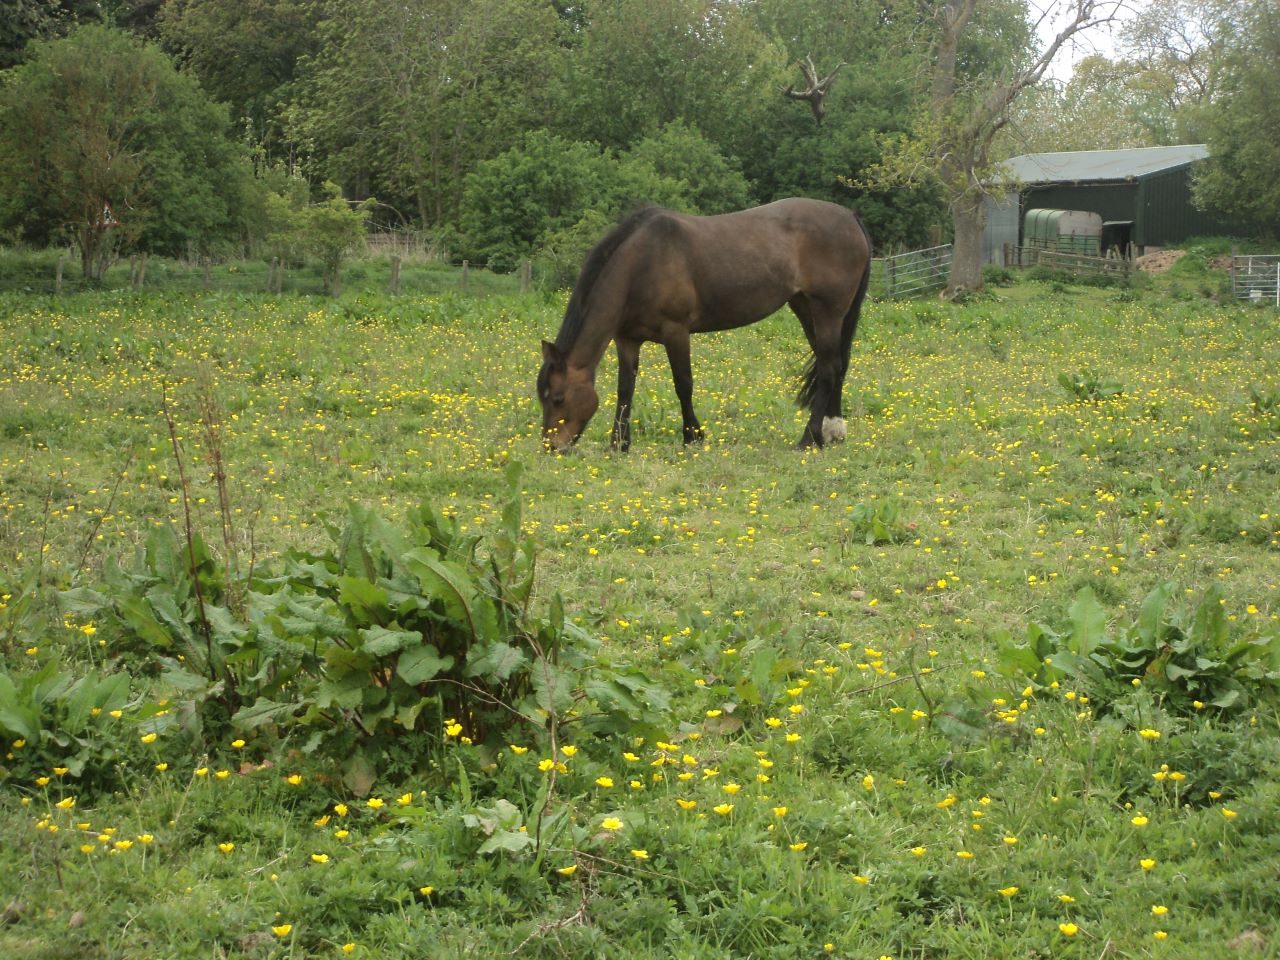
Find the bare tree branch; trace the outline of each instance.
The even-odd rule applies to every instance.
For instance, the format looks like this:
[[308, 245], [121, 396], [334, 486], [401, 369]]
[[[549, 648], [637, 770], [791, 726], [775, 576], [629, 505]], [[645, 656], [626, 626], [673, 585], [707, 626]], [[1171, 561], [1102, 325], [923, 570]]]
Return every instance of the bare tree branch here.
[[806, 81], [806, 89], [798, 91], [789, 85], [783, 92], [784, 96], [791, 99], [808, 101], [814, 116], [816, 124], [820, 125], [826, 113], [825, 99], [838, 72], [846, 63], [842, 61], [824, 78], [818, 79], [817, 71], [809, 54], [798, 64]]

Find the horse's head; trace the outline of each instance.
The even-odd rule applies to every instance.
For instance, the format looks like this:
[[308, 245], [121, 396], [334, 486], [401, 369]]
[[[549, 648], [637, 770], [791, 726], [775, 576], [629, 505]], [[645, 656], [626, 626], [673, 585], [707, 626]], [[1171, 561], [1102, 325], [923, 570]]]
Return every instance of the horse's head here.
[[564, 453], [577, 441], [599, 405], [598, 397], [590, 372], [579, 368], [570, 368], [563, 353], [552, 343], [543, 340], [543, 364], [537, 379], [537, 391], [543, 414], [543, 441], [546, 449]]

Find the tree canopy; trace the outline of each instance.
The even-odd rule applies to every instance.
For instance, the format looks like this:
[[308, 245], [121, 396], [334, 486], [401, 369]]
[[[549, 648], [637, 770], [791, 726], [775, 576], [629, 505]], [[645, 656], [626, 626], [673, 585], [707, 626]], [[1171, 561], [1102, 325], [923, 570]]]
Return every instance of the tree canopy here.
[[[793, 0], [441, 0], [393, 5], [371, 0], [10, 0], [14, 28], [0, 43], [0, 165], [13, 186], [0, 201], [0, 230], [38, 244], [75, 236], [88, 266], [104, 247], [155, 250], [206, 249], [235, 238], [266, 244], [266, 198], [280, 169], [311, 184], [312, 202], [328, 202], [323, 183], [335, 182], [349, 202], [378, 197], [371, 219], [418, 228], [455, 253], [503, 266], [534, 254], [563, 259], [632, 203], [664, 203], [704, 214], [797, 194], [831, 200], [860, 210], [879, 248], [922, 246], [938, 235], [972, 241], [983, 179], [995, 160], [1019, 152], [1160, 144], [1208, 137], [1219, 160], [1201, 183], [1200, 198], [1223, 211], [1265, 207], [1271, 107], [1257, 91], [1274, 88], [1266, 57], [1276, 1], [1153, 0], [1126, 26], [1116, 58], [1090, 57], [1065, 85], [1044, 81], [1045, 55], [1029, 0], [891, 0], [862, 4]], [[1076, 11], [1075, 28], [1088, 30], [1112, 8], [1111, 0], [1058, 0], [1053, 9]], [[99, 223], [108, 204], [121, 225]]]
[[70, 238], [79, 248], [86, 276], [99, 277], [112, 250], [123, 243], [136, 249], [183, 253], [189, 244], [201, 247], [236, 234], [244, 193], [250, 189], [246, 170], [227, 132], [229, 122], [225, 109], [212, 102], [193, 79], [178, 72], [158, 48], [110, 26], [90, 25], [73, 30], [67, 37], [35, 44], [28, 61], [13, 70], [0, 93], [0, 128], [9, 133], [0, 140], [0, 177], [8, 186], [0, 202], [0, 219], [27, 240], [43, 243]]

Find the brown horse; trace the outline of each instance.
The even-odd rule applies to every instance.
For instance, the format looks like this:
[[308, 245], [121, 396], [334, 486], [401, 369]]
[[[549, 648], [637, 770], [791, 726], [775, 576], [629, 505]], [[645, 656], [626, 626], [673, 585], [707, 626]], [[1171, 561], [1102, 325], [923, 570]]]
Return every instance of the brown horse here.
[[813, 352], [797, 401], [811, 411], [799, 446], [819, 446], [844, 437], [841, 403], [851, 346], [867, 287], [871, 254], [871, 242], [857, 215], [846, 208], [823, 201], [793, 198], [738, 212], [700, 218], [654, 207], [640, 211], [619, 224], [589, 253], [572, 294], [556, 342], [543, 341], [543, 363], [536, 385], [543, 412], [543, 435], [546, 448], [562, 453], [576, 442], [599, 405], [595, 384], [596, 370], [611, 340], [616, 344], [619, 366], [616, 410], [612, 431], [612, 445], [625, 451], [630, 447], [630, 414], [641, 344], [649, 340], [665, 346], [681, 407], [685, 444], [705, 436], [693, 409], [690, 334], [737, 328], [764, 319], [788, 303], [799, 319]]

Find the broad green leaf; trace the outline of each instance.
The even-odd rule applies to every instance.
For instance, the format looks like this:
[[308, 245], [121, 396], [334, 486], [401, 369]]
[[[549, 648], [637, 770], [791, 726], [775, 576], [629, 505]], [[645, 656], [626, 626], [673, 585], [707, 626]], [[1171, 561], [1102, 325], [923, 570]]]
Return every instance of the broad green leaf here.
[[379, 626], [358, 630], [359, 634], [363, 640], [363, 650], [374, 657], [384, 657], [408, 648], [416, 647], [422, 644], [422, 637], [419, 632], [393, 629]]
[[256, 702], [237, 711], [231, 719], [232, 725], [238, 729], [247, 731], [255, 729], [266, 724], [277, 724], [292, 718], [303, 705], [300, 701], [279, 702], [260, 697]]
[[534, 842], [533, 836], [526, 832], [507, 830], [497, 830], [480, 846], [478, 853], [485, 854], [501, 851], [509, 853], [517, 853], [532, 847]]
[[1069, 609], [1072, 625], [1072, 645], [1074, 652], [1082, 656], [1087, 656], [1105, 640], [1106, 613], [1091, 589], [1085, 586], [1080, 591]]
[[356, 797], [364, 797], [368, 795], [377, 777], [376, 765], [370, 757], [363, 751], [357, 751], [347, 760], [343, 770], [343, 782]]
[[167, 649], [173, 646], [173, 638], [169, 630], [164, 627], [156, 617], [149, 604], [142, 598], [135, 595], [120, 598], [117, 602], [117, 610], [124, 623], [144, 642], [159, 649]]
[[935, 714], [933, 720], [938, 731], [951, 740], [961, 742], [973, 742], [984, 738], [987, 732], [984, 715], [971, 704], [963, 701], [952, 701], [941, 707]]
[[38, 741], [40, 729], [39, 714], [28, 705], [20, 704], [18, 690], [8, 674], [0, 673], [0, 730], [4, 730], [10, 739], [24, 739], [33, 744]]
[[1172, 582], [1165, 582], [1153, 589], [1144, 600], [1140, 608], [1137, 626], [1141, 639], [1152, 649], [1159, 645], [1162, 639], [1161, 634], [1165, 618], [1164, 612], [1170, 598], [1177, 588]]
[[442, 672], [449, 670], [454, 665], [454, 658], [450, 656], [442, 656], [433, 644], [424, 643], [419, 646], [413, 647], [403, 652], [399, 658], [396, 670], [398, 676], [412, 687], [433, 679]]
[[506, 682], [514, 673], [528, 662], [528, 656], [519, 649], [503, 642], [495, 642], [480, 646], [474, 646], [468, 651], [466, 676]]
[[340, 576], [337, 581], [339, 586], [339, 601], [355, 619], [358, 624], [376, 624], [387, 619], [390, 613], [388, 596], [386, 590], [364, 577]]
[[405, 566], [418, 580], [424, 595], [441, 603], [444, 613], [476, 636], [471, 609], [471, 603], [476, 593], [476, 587], [464, 568], [453, 562], [440, 559], [433, 551], [420, 549], [411, 551], [403, 557]]

